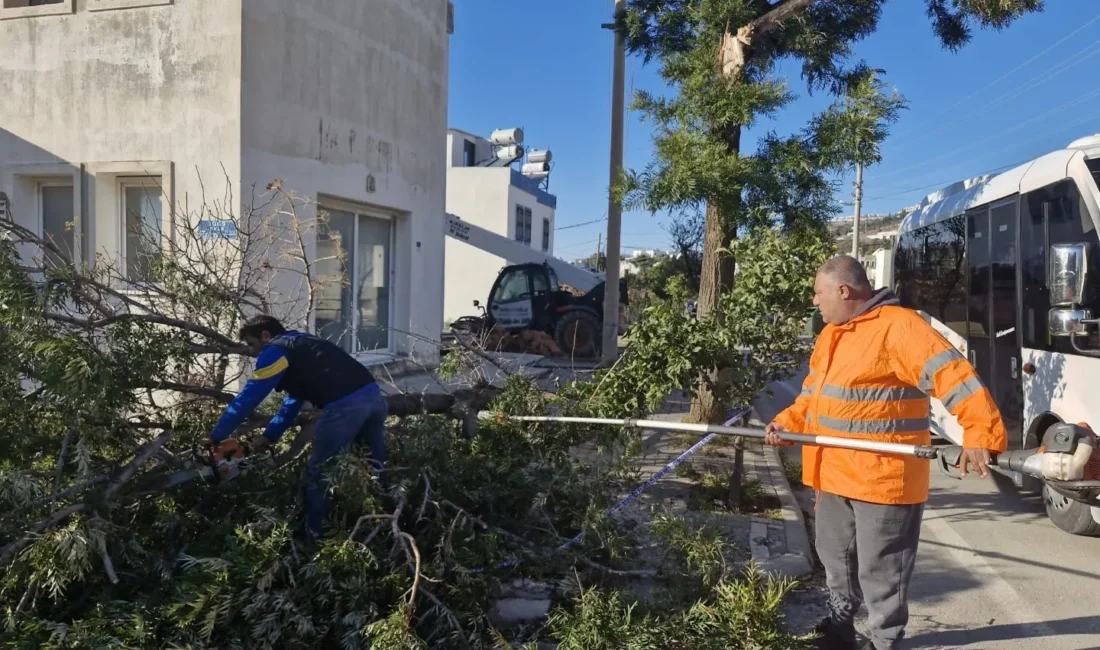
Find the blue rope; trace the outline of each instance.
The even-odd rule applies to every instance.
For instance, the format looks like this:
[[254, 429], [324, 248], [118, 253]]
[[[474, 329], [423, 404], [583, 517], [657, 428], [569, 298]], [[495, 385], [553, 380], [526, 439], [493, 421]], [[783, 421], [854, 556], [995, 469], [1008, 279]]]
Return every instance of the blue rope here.
[[[644, 483], [638, 486], [627, 496], [606, 512], [606, 516], [611, 516], [618, 512], [631, 503], [646, 490], [664, 477], [714, 439], [718, 435], [711, 432], [655, 474]], [[723, 426], [730, 426], [748, 414], [751, 408], [743, 406], [735, 409], [726, 409], [727, 420]], [[583, 537], [584, 530], [555, 549], [554, 553], [560, 552], [580, 541]], [[523, 559], [505, 560], [493, 568], [500, 569], [516, 566], [522, 563]], [[487, 571], [487, 566], [477, 569], [469, 570], [470, 574], [479, 574]]]

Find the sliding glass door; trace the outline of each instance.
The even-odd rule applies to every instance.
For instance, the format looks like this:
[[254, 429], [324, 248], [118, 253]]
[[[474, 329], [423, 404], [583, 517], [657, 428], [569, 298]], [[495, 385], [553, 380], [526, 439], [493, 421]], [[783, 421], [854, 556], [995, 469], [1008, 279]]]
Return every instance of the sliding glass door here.
[[351, 353], [392, 350], [393, 338], [391, 328], [391, 275], [394, 232], [393, 219], [357, 211], [331, 208], [324, 208], [329, 218], [318, 230], [316, 268], [319, 281], [315, 323], [318, 334], [337, 343]]

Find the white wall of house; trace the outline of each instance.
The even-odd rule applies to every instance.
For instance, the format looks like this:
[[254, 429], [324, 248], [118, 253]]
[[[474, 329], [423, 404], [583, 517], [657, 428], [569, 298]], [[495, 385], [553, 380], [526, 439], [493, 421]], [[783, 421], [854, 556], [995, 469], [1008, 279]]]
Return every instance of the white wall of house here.
[[[65, 240], [79, 258], [98, 253], [121, 264], [126, 256], [123, 222], [124, 183], [137, 183], [142, 176], [152, 195], [162, 189], [160, 214], [166, 226], [172, 219], [171, 202], [196, 203], [202, 194], [199, 177], [224, 188], [226, 178], [239, 179], [241, 32], [241, 1], [163, 0], [68, 0], [58, 3], [32, 7], [13, 7], [14, 2], [0, 2], [0, 166], [0, 190], [10, 194], [14, 219], [41, 232], [43, 203], [52, 208], [48, 227], [59, 225], [59, 203], [72, 200], [71, 219], [78, 226]], [[239, 196], [235, 180], [228, 189]]]
[[[244, 0], [244, 63], [242, 155], [245, 188], [262, 188], [275, 177], [284, 180], [287, 188], [312, 200], [298, 215], [311, 220], [316, 204], [328, 211], [332, 225], [345, 231], [344, 248], [356, 277], [355, 290], [330, 285], [318, 299], [317, 329], [333, 333], [344, 331], [343, 340], [369, 358], [378, 352], [411, 355], [422, 363], [435, 363], [443, 313], [443, 220], [446, 198], [445, 142], [448, 90], [447, 0], [340, 0]], [[323, 270], [337, 272], [332, 262]]]
[[[447, 171], [447, 212], [458, 216], [465, 221], [503, 235], [511, 235], [509, 168], [488, 169], [484, 168], [449, 167]], [[461, 241], [448, 237], [445, 244], [444, 326], [463, 316], [481, 313], [471, 304], [477, 299], [484, 307], [490, 291], [500, 269], [507, 265], [507, 261]]]
[[[516, 228], [524, 224], [517, 217], [517, 206], [530, 213], [530, 246], [552, 256], [554, 248], [555, 208], [546, 203], [556, 203], [556, 198], [544, 192], [534, 193], [511, 167], [464, 167], [464, 141], [474, 142], [477, 162], [489, 158], [492, 154], [490, 143], [482, 138], [452, 128], [447, 138], [447, 212], [473, 224], [514, 240], [519, 239]], [[472, 304], [476, 299], [484, 306], [501, 268], [517, 261], [488, 253], [468, 244], [451, 238], [446, 239], [444, 326], [462, 316], [479, 314]], [[548, 227], [546, 247], [543, 238], [544, 221]]]
[[[364, 273], [362, 319], [382, 318], [385, 325], [359, 337], [381, 354], [364, 354], [366, 362], [390, 354], [412, 355], [428, 364], [436, 360], [443, 299], [443, 227], [449, 35], [447, 0], [75, 0], [34, 7], [14, 7], [15, 0], [0, 0], [0, 190], [10, 194], [14, 218], [40, 230], [43, 206], [51, 207], [49, 223], [59, 222], [57, 205], [71, 203], [76, 230], [68, 235], [79, 259], [93, 252], [124, 262], [127, 245], [122, 221], [126, 200], [140, 201], [142, 192], [158, 193], [164, 225], [170, 227], [172, 218], [197, 220], [206, 202], [206, 215], [244, 217], [274, 178], [304, 201], [298, 217], [312, 220], [316, 203], [360, 217], [337, 215], [363, 234], [351, 257], [355, 270]], [[307, 254], [316, 257], [318, 247], [314, 233], [306, 233]], [[288, 274], [273, 283], [278, 291], [296, 282]], [[302, 302], [288, 315], [302, 317], [307, 306]], [[150, 176], [143, 189], [130, 186], [141, 176]], [[341, 295], [330, 301], [341, 312]]]

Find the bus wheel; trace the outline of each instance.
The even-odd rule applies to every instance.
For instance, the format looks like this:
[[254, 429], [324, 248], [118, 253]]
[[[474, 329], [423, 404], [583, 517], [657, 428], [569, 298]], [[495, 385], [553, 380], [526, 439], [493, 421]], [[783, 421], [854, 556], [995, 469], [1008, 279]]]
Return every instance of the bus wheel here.
[[1043, 487], [1043, 496], [1047, 514], [1053, 523], [1062, 530], [1075, 535], [1095, 537], [1100, 537], [1100, 524], [1093, 517], [1091, 507], [1085, 504], [1073, 501], [1048, 486]]

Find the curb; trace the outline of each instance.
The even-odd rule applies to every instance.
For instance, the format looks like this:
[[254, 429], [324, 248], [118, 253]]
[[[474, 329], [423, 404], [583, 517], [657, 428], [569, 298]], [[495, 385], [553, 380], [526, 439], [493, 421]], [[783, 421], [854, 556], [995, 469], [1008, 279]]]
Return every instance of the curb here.
[[777, 572], [792, 578], [800, 578], [813, 572], [813, 556], [803, 513], [792, 491], [782, 466], [778, 448], [765, 445], [763, 449], [763, 455], [767, 463], [772, 484], [781, 504], [787, 553], [773, 557], [758, 563], [759, 567], [766, 572]]

